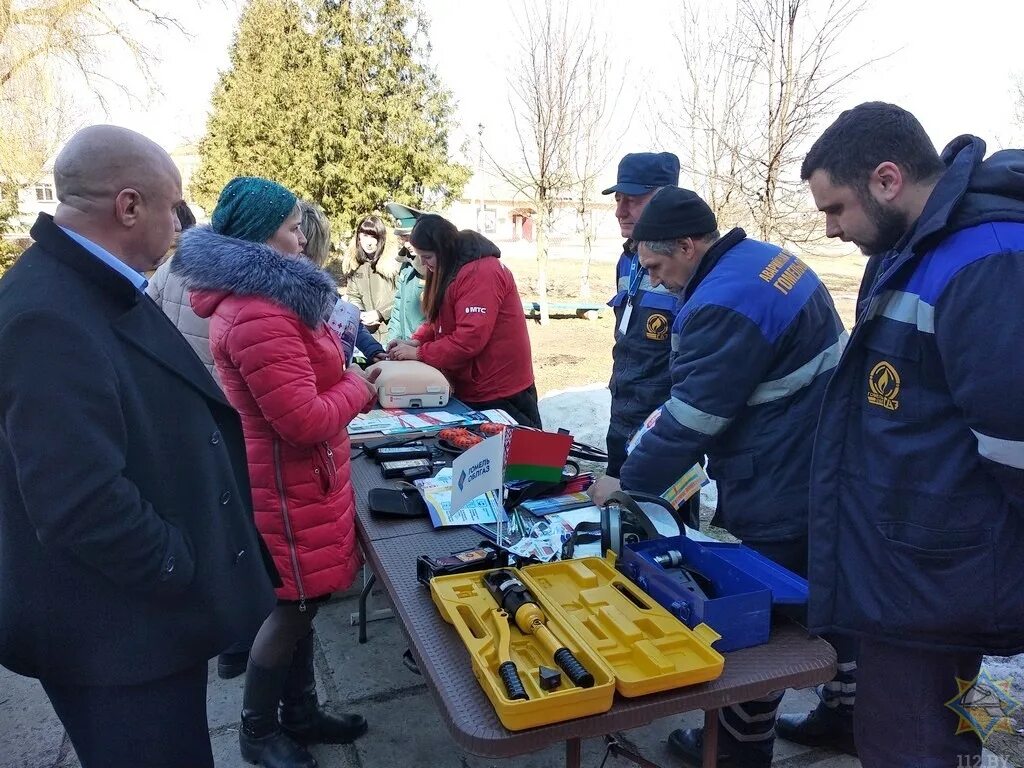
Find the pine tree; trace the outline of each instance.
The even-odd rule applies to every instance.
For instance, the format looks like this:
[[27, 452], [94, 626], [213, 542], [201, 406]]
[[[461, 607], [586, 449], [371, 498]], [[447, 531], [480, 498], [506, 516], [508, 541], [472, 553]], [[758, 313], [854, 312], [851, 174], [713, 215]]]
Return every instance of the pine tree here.
[[271, 177], [325, 208], [338, 242], [350, 233], [361, 216], [382, 211], [385, 202], [392, 200], [418, 206], [441, 205], [462, 191], [469, 170], [448, 160], [448, 133], [454, 110], [451, 98], [429, 65], [425, 20], [413, 0], [323, 0], [314, 8], [298, 0], [252, 0], [243, 16], [232, 50], [230, 70], [223, 74], [215, 92], [206, 136], [199, 146], [202, 163], [193, 182], [193, 194], [209, 211], [220, 189], [232, 176], [245, 173]]
[[212, 210], [222, 187], [236, 175], [256, 175], [274, 179], [304, 197], [315, 197], [322, 163], [310, 138], [324, 128], [321, 124], [331, 89], [323, 52], [310, 30], [312, 23], [307, 9], [296, 0], [252, 0], [244, 12], [231, 49], [231, 68], [222, 74], [214, 91], [206, 133], [199, 145], [201, 164], [192, 180], [190, 194], [208, 211]]
[[345, 0], [327, 3], [324, 12], [324, 41], [336, 59], [332, 70], [339, 75], [338, 86], [349, 98], [339, 102], [338, 122], [347, 126], [345, 152], [338, 155], [350, 161], [336, 167], [340, 187], [348, 197], [353, 216], [379, 209], [388, 198], [419, 207], [432, 190], [444, 200], [461, 191], [468, 178], [468, 169], [448, 163], [448, 130], [454, 111], [450, 96], [428, 65], [427, 23], [418, 7], [408, 0]]

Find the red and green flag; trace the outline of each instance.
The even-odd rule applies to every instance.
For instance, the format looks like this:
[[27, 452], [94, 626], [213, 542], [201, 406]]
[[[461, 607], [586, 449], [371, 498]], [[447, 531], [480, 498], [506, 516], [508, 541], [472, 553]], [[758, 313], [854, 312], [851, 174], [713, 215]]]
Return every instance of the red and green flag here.
[[573, 440], [572, 435], [522, 429], [510, 428], [506, 448], [504, 481], [513, 481], [528, 480], [546, 482], [560, 482]]

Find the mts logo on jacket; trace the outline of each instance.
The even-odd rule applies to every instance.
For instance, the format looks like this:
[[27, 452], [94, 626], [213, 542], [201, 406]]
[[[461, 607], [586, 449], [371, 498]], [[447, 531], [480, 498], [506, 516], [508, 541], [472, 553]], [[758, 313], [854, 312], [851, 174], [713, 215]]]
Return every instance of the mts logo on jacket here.
[[488, 308], [477, 306], [465, 307], [465, 314], [486, 314]]

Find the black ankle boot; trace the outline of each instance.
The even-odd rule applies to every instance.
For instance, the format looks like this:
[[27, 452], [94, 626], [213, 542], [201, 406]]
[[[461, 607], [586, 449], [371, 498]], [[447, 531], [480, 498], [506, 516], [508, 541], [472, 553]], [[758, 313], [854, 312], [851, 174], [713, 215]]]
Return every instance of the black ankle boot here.
[[[747, 745], [739, 743], [720, 727], [718, 739], [717, 764], [718, 768], [771, 768], [773, 745], [771, 741]], [[677, 729], [669, 734], [667, 745], [671, 752], [682, 759], [685, 764], [698, 767], [703, 765], [703, 728]]]
[[217, 664], [218, 676], [222, 679], [232, 679], [246, 673], [249, 652], [246, 650], [241, 652], [229, 651], [219, 654]]
[[277, 708], [288, 672], [288, 668], [264, 669], [250, 660], [247, 668], [239, 740], [241, 755], [248, 762], [268, 768], [317, 768], [317, 762], [304, 747], [296, 743], [282, 731], [278, 718]]
[[840, 751], [853, 756], [857, 755], [853, 733], [852, 708], [843, 706], [831, 708], [820, 702], [817, 707], [806, 715], [784, 715], [779, 717], [776, 723], [776, 732], [778, 736], [789, 741], [807, 746], [828, 748], [834, 751]]
[[334, 714], [324, 710], [320, 705], [317, 696], [313, 660], [313, 632], [311, 631], [296, 647], [281, 699], [280, 720], [282, 729], [293, 739], [301, 744], [323, 743], [328, 744], [348, 744], [365, 733], [368, 727], [365, 719], [357, 714]]

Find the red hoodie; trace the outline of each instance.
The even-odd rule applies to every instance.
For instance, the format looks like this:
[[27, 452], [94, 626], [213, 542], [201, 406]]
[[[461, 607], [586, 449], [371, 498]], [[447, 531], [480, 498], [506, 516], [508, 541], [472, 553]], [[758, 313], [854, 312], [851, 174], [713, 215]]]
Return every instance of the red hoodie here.
[[[497, 255], [480, 255], [462, 266], [446, 291], [437, 320], [424, 323], [412, 337], [421, 342], [417, 355], [420, 360], [444, 372], [452, 385], [455, 397], [468, 403], [480, 403], [512, 396], [534, 384], [531, 349], [523, 307], [513, 275], [500, 261]], [[477, 245], [493, 248], [492, 253], [498, 253], [497, 247], [481, 236], [477, 236]]]

